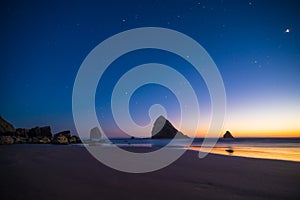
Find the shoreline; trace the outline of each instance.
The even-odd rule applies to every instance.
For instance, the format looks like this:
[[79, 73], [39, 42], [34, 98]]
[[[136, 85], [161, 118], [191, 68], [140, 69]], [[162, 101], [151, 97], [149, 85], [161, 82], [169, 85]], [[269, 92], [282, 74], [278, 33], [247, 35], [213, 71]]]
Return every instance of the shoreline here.
[[[220, 151], [214, 152], [214, 150], [210, 151], [207, 156], [210, 154], [212, 155], [216, 155], [228, 157], [234, 157], [252, 159], [265, 160], [269, 160], [280, 161], [296, 163], [300, 163], [300, 161], [296, 160], [290, 160], [277, 158], [255, 157], [242, 155], [238, 154], [239, 155], [233, 155], [237, 153], [233, 153], [232, 154], [225, 152], [226, 148], [222, 147], [215, 147], [212, 149], [222, 149], [225, 151], [221, 154]], [[126, 145], [119, 145], [118, 147], [123, 149], [127, 149], [128, 151], [140, 153], [145, 152], [145, 153], [149, 151], [149, 150], [154, 151], [160, 148], [161, 147], [151, 147], [142, 145], [142, 146], [137, 145], [133, 144], [128, 144]], [[74, 147], [85, 148], [84, 145], [89, 145], [83, 143], [77, 144], [59, 145], [49, 143], [51, 144], [14, 144], [13, 146], [17, 147], [20, 146], [29, 146], [48, 147]], [[184, 148], [188, 151], [195, 152], [199, 152], [200, 147], [191, 147], [187, 148], [183, 147], [177, 147], [173, 146], [175, 147], [169, 147], [167, 148], [173, 149], [180, 148]], [[0, 145], [0, 147], [3, 146], [8, 146], [6, 145]], [[12, 145], [7, 145], [10, 146]]]

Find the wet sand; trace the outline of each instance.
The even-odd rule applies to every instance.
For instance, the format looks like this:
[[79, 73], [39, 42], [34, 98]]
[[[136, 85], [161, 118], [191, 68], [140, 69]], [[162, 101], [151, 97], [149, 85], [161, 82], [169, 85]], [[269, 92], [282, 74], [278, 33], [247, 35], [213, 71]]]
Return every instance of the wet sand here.
[[143, 174], [131, 174], [117, 171], [102, 164], [92, 157], [83, 147], [73, 146], [29, 145], [13, 145], [9, 146], [0, 146], [0, 169], [1, 175], [0, 188], [1, 200], [12, 199], [125, 199], [249, 199], [300, 199], [300, 163], [294, 162], [233, 157], [211, 154], [203, 159], [198, 159], [198, 153], [194, 151], [188, 151], [179, 159], [169, 166], [161, 170]]

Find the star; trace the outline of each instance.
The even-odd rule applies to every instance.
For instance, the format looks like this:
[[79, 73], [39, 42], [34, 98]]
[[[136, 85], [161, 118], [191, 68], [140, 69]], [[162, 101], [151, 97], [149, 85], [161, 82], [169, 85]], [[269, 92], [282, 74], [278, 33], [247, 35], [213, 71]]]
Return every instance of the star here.
[[286, 28], [285, 33], [290, 33], [290, 29], [288, 28]]
[[126, 22], [126, 19], [123, 19], [122, 22]]

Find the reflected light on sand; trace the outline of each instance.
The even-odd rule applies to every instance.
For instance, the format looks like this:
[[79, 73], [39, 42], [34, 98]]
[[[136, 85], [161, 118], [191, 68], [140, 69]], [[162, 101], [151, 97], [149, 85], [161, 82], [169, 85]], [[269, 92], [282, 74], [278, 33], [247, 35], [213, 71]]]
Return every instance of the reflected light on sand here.
[[[230, 148], [234, 151], [231, 153], [226, 151], [230, 147], [216, 147], [210, 152], [216, 154], [235, 156], [246, 157], [254, 158], [267, 159], [281, 160], [292, 161], [300, 162], [300, 149], [298, 148], [273, 148], [253, 147], [238, 147]], [[190, 147], [187, 149], [192, 150], [199, 151], [201, 147]]]

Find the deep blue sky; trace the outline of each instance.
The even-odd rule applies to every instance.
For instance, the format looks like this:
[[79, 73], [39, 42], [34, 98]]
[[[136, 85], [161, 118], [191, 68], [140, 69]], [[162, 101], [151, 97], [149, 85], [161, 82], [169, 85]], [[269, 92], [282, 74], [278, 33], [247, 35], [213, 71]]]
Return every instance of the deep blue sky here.
[[[238, 132], [285, 131], [299, 131], [300, 95], [300, 4], [296, 1], [231, 1], [227, 0], [209, 1], [137, 1], [117, 1], [112, 0], [95, 2], [81, 1], [29, 1], [25, 2], [13, 1], [1, 2], [0, 12], [1, 26], [0, 50], [1, 64], [0, 86], [1, 92], [0, 114], [17, 127], [27, 127], [51, 125], [54, 132], [70, 128], [74, 134], [75, 130], [72, 114], [72, 88], [78, 70], [83, 60], [94, 47], [107, 38], [122, 31], [134, 28], [152, 26], [170, 28], [181, 32], [193, 38], [203, 46], [215, 61], [223, 78], [227, 94], [227, 117], [224, 128]], [[160, 102], [166, 105], [170, 112], [168, 116], [176, 124], [179, 112], [176, 106], [177, 102], [165, 88], [152, 85], [140, 88], [132, 99], [131, 109], [133, 118], [141, 126], [148, 121], [146, 109], [150, 104]], [[109, 95], [109, 89], [117, 78], [125, 71], [120, 65], [128, 65], [128, 69], [136, 64], [155, 60], [174, 67], [177, 65], [186, 66], [182, 73], [193, 74], [186, 63], [167, 53], [154, 51], [138, 51], [116, 61], [113, 72], [107, 72], [107, 86], [103, 93]], [[105, 102], [109, 96], [102, 95], [100, 87], [96, 99], [97, 112], [99, 119], [104, 115], [102, 121], [108, 129], [116, 130], [109, 118], [108, 107]], [[202, 82], [201, 77], [190, 77], [191, 81], [197, 82], [199, 102], [205, 112], [209, 110], [208, 96]], [[150, 91], [156, 91], [158, 95], [154, 98], [146, 98]]]

